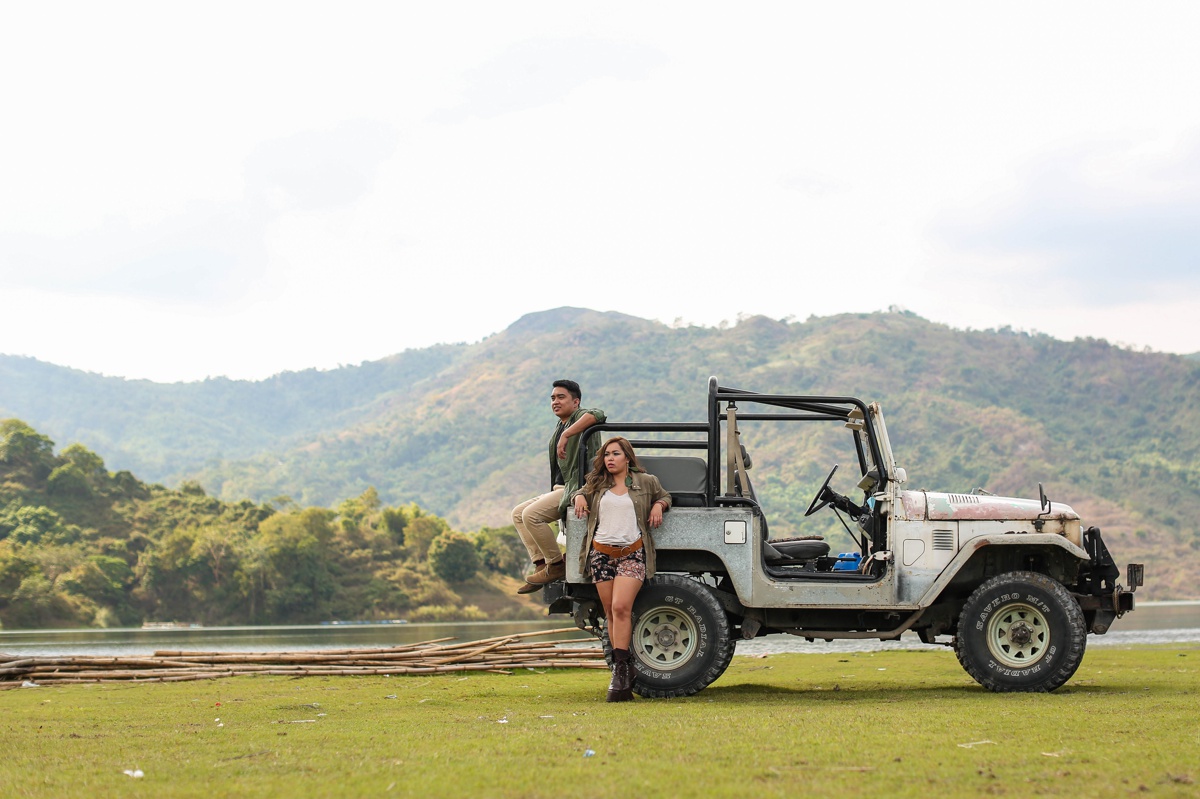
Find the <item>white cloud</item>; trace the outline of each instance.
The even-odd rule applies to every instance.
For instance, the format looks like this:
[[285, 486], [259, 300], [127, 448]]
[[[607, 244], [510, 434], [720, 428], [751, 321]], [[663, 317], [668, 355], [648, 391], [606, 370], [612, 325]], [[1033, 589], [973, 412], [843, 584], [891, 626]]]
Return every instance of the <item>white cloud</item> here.
[[0, 280], [10, 288], [26, 288], [66, 296], [123, 297], [153, 299], [169, 303], [223, 303], [238, 299], [265, 271], [266, 250], [262, 238], [266, 219], [261, 209], [240, 205], [223, 206], [196, 201], [183, 214], [143, 225], [132, 224], [127, 218], [109, 217], [101, 227], [56, 235], [0, 233]]
[[1042, 315], [1039, 323], [1029, 325], [1058, 335], [1091, 335], [1183, 352], [1200, 348], [1198, 337], [1170, 318], [1191, 318], [1200, 307], [1200, 200], [1200, 139], [1192, 138], [1167, 147], [1124, 143], [1086, 144], [1047, 153], [1023, 166], [1018, 187], [1006, 196], [971, 209], [949, 211], [933, 230], [945, 240], [949, 252], [934, 275], [947, 282], [968, 281], [986, 291], [993, 306], [1006, 303], [1023, 307], [1018, 316]]
[[246, 176], [252, 195], [278, 196], [284, 203], [305, 211], [332, 209], [352, 204], [373, 188], [381, 163], [393, 154], [398, 134], [388, 123], [369, 120], [351, 120], [330, 130], [302, 131], [286, 137], [257, 145], [246, 160]]
[[6, 111], [6, 148], [0, 151], [0, 277], [7, 286], [0, 349], [110, 373], [171, 379], [218, 374], [261, 377], [284, 368], [327, 367], [442, 341], [475, 340], [534, 310], [572, 304], [711, 325], [745, 311], [780, 318], [905, 306], [934, 320], [975, 327], [1011, 325], [1067, 336], [1088, 335], [1182, 351], [1200, 350], [1200, 332], [1157, 323], [1156, 316], [1196, 317], [1194, 219], [1200, 182], [1197, 150], [1186, 145], [1200, 130], [1200, 51], [1192, 43], [1200, 8], [1166, 2], [1137, 11], [1101, 4], [1020, 5], [995, 10], [961, 4], [825, 6], [771, 3], [741, 8], [688, 4], [359, 4], [335, 10], [266, 2], [229, 5], [4, 6], [0, 21], [0, 99]]
[[461, 103], [434, 116], [436, 121], [453, 123], [474, 117], [484, 119], [563, 101], [572, 90], [594, 80], [610, 78], [626, 81], [644, 79], [666, 60], [662, 53], [625, 41], [612, 41], [586, 37], [573, 37], [560, 39], [535, 39], [515, 43], [503, 53], [465, 72], [466, 85]]

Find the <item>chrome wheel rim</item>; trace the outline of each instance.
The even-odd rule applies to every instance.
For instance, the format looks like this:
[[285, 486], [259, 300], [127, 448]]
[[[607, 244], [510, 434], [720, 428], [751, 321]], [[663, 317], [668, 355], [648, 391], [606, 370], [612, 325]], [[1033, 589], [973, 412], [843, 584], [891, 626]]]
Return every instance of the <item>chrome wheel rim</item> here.
[[1012, 668], [1023, 668], [1040, 661], [1050, 646], [1050, 632], [1048, 623], [1042, 612], [1028, 604], [1016, 603], [1005, 606], [994, 613], [987, 625], [987, 641], [990, 654], [1003, 665]]
[[694, 620], [672, 606], [659, 606], [644, 612], [633, 629], [632, 646], [639, 659], [646, 665], [658, 670], [670, 671], [685, 665], [695, 652], [699, 636]]

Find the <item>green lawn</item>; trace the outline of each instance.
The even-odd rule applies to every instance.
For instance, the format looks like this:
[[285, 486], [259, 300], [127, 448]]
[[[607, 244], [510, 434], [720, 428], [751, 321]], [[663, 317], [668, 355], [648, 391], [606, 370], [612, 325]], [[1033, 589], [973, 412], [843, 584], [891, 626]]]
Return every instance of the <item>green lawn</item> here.
[[[949, 651], [738, 658], [718, 682], [692, 699], [605, 704], [606, 672], [580, 670], [469, 676], [337, 678], [252, 677], [169, 684], [106, 684], [0, 691], [4, 754], [0, 764], [0, 795], [69, 797], [418, 796], [548, 797], [887, 796], [1200, 796], [1200, 647], [1093, 649], [1070, 684], [1051, 695], [988, 694], [966, 677]], [[146, 775], [136, 780], [121, 772], [137, 768]]]

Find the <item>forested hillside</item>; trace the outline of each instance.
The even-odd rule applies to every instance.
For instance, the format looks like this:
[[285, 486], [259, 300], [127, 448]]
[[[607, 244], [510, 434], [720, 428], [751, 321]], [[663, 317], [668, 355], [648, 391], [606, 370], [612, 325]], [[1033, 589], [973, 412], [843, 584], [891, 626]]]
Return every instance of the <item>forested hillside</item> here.
[[48, 364], [31, 358], [0, 355], [0, 417], [18, 417], [59, 441], [79, 442], [103, 454], [117, 468], [135, 472], [145, 480], [175, 484], [206, 466], [306, 442], [314, 434], [337, 431], [371, 415], [371, 406], [382, 398], [411, 391], [450, 364], [466, 347], [457, 345], [409, 351], [383, 360], [326, 371], [287, 372], [259, 382], [215, 378], [193, 383], [163, 384], [103, 376]]
[[[1096, 340], [1066, 342], [1016, 331], [958, 331], [905, 313], [860, 314], [786, 322], [752, 316], [726, 328], [676, 327], [617, 314], [566, 308], [530, 315], [477, 344], [405, 353], [392, 361], [250, 383], [219, 381], [169, 386], [134, 384], [37, 365], [56, 376], [53, 420], [38, 408], [50, 390], [26, 369], [20, 402], [5, 380], [0, 387], [0, 412], [22, 417], [60, 440], [121, 442], [129, 456], [164, 465], [160, 480], [184, 473], [226, 501], [292, 496], [301, 503], [328, 506], [375, 485], [384, 503], [417, 503], [462, 528], [505, 524], [511, 505], [541, 488], [545, 478], [545, 441], [553, 422], [547, 400], [551, 380], [568, 375], [584, 385], [584, 406], [602, 406], [614, 421], [702, 420], [707, 376], [717, 374], [722, 383], [760, 392], [851, 394], [883, 403], [897, 459], [908, 471], [911, 487], [1035, 495], [1040, 481], [1053, 499], [1074, 505], [1088, 523], [1101, 525], [1117, 559], [1147, 562], [1147, 597], [1200, 597], [1191, 575], [1200, 568], [1200, 542], [1194, 521], [1200, 508], [1200, 362], [1179, 356], [1133, 351]], [[774, 519], [794, 523], [830, 463], [819, 441], [772, 437], [750, 425], [745, 438], [757, 462], [753, 475]], [[292, 413], [271, 414], [271, 397], [299, 383]], [[200, 460], [179, 430], [193, 430], [204, 442]], [[123, 388], [134, 387], [142, 412], [128, 411]], [[108, 401], [89, 402], [89, 385], [103, 385]], [[27, 361], [4, 361], [5, 377]], [[86, 426], [70, 410], [87, 406]]]
[[463, 534], [416, 506], [386, 507], [371, 489], [332, 508], [301, 508], [291, 503], [223, 502], [207, 495], [197, 483], [185, 482], [176, 490], [143, 483], [127, 470], [110, 474], [100, 456], [75, 443], [55, 454], [51, 440], [17, 419], [0, 420], [0, 627], [18, 628], [138, 625], [147, 620], [200, 622], [207, 624], [310, 623], [333, 619], [390, 619], [432, 620], [533, 617], [539, 608], [513, 594], [526, 559], [511, 528]]

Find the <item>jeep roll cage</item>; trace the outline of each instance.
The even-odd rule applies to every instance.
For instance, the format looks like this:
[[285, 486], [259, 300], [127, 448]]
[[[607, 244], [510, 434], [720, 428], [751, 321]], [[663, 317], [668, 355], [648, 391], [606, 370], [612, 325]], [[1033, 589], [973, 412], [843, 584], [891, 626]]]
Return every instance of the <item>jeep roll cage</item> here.
[[[584, 446], [579, 447], [577, 468], [579, 485], [583, 485], [589, 468], [588, 455], [590, 439], [600, 433], [610, 431], [645, 433], [705, 433], [705, 439], [629, 439], [633, 448], [689, 449], [706, 451], [705, 505], [759, 505], [750, 497], [745, 497], [737, 484], [738, 474], [730, 474], [727, 482], [733, 489], [720, 494], [722, 446], [721, 423], [729, 425], [725, 452], [731, 467], [730, 472], [743, 472], [746, 466], [737, 467], [736, 458], [745, 458], [744, 448], [731, 445], [738, 440], [737, 421], [841, 421], [849, 428], [864, 434], [853, 436], [861, 474], [866, 474], [873, 465], [879, 469], [879, 484], [877, 490], [882, 490], [892, 476], [883, 464], [877, 432], [867, 420], [871, 418], [868, 406], [861, 400], [853, 397], [763, 394], [719, 385], [715, 375], [708, 382], [707, 423], [603, 423], [592, 426], [582, 433]], [[737, 402], [766, 405], [791, 410], [795, 413], [737, 413]], [[726, 403], [726, 412], [721, 411], [721, 402]]]

